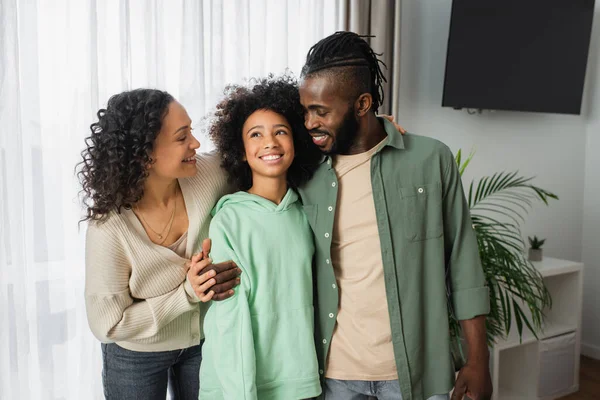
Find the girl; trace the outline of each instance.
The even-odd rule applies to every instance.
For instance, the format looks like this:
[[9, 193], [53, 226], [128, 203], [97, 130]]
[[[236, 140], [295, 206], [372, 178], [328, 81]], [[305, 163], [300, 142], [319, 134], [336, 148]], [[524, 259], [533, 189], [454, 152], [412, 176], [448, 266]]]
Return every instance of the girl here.
[[204, 358], [201, 368], [201, 399], [270, 399], [289, 400], [315, 397], [321, 393], [313, 330], [312, 258], [314, 250], [311, 230], [295, 189], [310, 178], [320, 159], [318, 149], [312, 144], [306, 131], [296, 83], [291, 77], [259, 80], [252, 88], [232, 86], [225, 100], [217, 106], [217, 119], [211, 129], [210, 135], [221, 154], [222, 166], [239, 192], [223, 197], [215, 208], [209, 234], [212, 240], [211, 257], [217, 261], [232, 259], [242, 270], [241, 286], [231, 298], [211, 305], [205, 320], [206, 341], [204, 345]]
[[[88, 320], [92, 332], [102, 342], [104, 394], [107, 399], [165, 399], [168, 385], [173, 399], [197, 399], [199, 390], [202, 310], [198, 303], [226, 298], [232, 295], [239, 270], [231, 263], [213, 265], [207, 256], [210, 246], [208, 240], [202, 244], [196, 239], [207, 237], [211, 210], [218, 198], [229, 191], [215, 155], [195, 155], [200, 144], [192, 134], [191, 121], [185, 109], [166, 92], [147, 89], [139, 89], [112, 96], [106, 108], [98, 111], [98, 121], [91, 125], [91, 136], [87, 138], [79, 175], [81, 180], [89, 225], [86, 240], [86, 279], [85, 296]], [[192, 260], [192, 254], [200, 251]]]

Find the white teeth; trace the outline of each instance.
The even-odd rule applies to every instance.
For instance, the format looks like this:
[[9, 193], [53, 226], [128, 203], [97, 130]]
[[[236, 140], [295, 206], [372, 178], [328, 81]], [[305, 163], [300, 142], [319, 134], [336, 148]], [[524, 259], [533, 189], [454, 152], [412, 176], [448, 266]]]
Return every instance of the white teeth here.
[[186, 162], [193, 161], [194, 159], [194, 157], [189, 157], [191, 158], [187, 158], [182, 161]]
[[261, 158], [266, 161], [270, 161], [278, 159], [282, 157], [281, 155], [268, 155], [261, 157]]

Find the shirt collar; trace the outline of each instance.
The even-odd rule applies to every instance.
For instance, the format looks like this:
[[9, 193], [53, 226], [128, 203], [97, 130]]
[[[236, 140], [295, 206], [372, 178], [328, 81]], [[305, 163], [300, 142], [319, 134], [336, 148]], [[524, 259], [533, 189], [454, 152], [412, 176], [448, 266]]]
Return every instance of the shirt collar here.
[[391, 146], [397, 149], [405, 149], [404, 140], [402, 135], [397, 129], [393, 123], [382, 117], [378, 117], [379, 121], [383, 121], [384, 128], [387, 134], [388, 138], [387, 143], [386, 141], [385, 146]]

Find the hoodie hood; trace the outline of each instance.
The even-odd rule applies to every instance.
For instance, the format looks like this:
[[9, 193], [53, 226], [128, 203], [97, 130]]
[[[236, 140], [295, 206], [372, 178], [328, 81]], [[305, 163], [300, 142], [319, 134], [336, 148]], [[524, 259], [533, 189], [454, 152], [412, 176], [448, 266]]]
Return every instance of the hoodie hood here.
[[283, 199], [278, 205], [260, 196], [241, 191], [228, 195], [222, 197], [214, 208], [211, 213], [213, 216], [225, 207], [243, 203], [244, 207], [267, 213], [274, 213], [288, 210], [293, 204], [297, 202], [299, 198], [297, 193], [293, 189], [289, 188]]

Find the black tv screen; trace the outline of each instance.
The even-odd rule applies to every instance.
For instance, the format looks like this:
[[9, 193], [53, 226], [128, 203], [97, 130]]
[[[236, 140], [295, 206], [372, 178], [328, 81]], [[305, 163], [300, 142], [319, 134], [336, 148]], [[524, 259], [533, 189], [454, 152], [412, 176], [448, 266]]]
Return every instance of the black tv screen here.
[[585, 75], [594, 10], [594, 0], [454, 0], [452, 6], [442, 106], [494, 110], [511, 110], [556, 113], [580, 114]]

